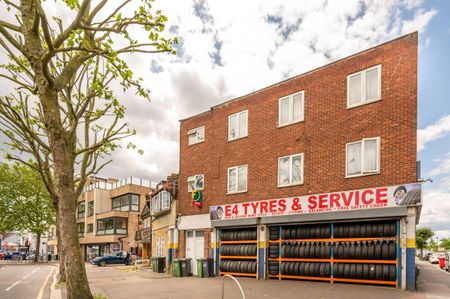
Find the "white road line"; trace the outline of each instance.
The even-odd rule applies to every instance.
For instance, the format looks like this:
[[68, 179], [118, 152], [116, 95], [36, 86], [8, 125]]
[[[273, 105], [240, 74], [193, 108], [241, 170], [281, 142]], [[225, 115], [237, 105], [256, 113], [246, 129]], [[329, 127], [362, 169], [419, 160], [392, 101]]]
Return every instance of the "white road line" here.
[[0, 267], [0, 271], [4, 269], [6, 269], [6, 267], [2, 267], [1, 269]]
[[40, 269], [40, 267], [38, 267], [38, 268], [34, 270], [30, 273], [23, 277], [22, 276], [22, 280], [23, 280], [27, 278], [31, 275], [35, 273], [36, 271]]
[[56, 268], [52, 268], [47, 276], [40, 289], [38, 295], [36, 299], [42, 299], [44, 292], [46, 284], [47, 286], [48, 281], [55, 269]]
[[13, 288], [15, 286], [20, 283], [20, 280], [16, 282], [12, 285], [6, 289], [4, 290], [7, 292]]

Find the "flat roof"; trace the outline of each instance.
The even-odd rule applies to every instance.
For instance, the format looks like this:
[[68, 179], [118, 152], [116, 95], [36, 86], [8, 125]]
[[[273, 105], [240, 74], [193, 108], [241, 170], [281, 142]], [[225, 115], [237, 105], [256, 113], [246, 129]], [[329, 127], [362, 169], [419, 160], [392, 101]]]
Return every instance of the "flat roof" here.
[[243, 95], [213, 106], [208, 110], [180, 120], [178, 121], [181, 122], [194, 118], [198, 117], [212, 111], [214, 109], [221, 106], [226, 105], [232, 102], [240, 100], [251, 95], [253, 95], [268, 89], [287, 82], [296, 78], [304, 76], [322, 69], [331, 66], [349, 58], [357, 56], [374, 49], [382, 46], [396, 41], [407, 37], [417, 35], [418, 31], [412, 32], [391, 40], [387, 41], [377, 45], [358, 52], [334, 61], [327, 64], [305, 72], [290, 78], [286, 79], [252, 92]]

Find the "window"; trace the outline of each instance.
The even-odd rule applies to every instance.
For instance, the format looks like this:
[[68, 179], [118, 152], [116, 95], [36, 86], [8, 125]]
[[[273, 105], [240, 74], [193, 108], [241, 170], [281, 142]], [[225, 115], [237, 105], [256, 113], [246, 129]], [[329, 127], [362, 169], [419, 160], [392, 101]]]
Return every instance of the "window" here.
[[364, 175], [368, 174], [379, 173], [380, 169], [380, 137], [374, 138], [369, 138], [359, 141], [346, 144], [346, 177], [351, 177]]
[[127, 218], [113, 217], [109, 218], [101, 219], [97, 220], [97, 235], [121, 234], [127, 234]]
[[112, 210], [117, 211], [134, 211], [138, 212], [139, 211], [139, 207], [140, 195], [138, 194], [126, 194], [118, 197], [113, 198], [112, 201]]
[[350, 108], [366, 104], [367, 103], [373, 102], [381, 99], [381, 64], [356, 73], [352, 74], [347, 77], [347, 108]]
[[279, 127], [284, 126], [295, 123], [300, 122], [304, 120], [304, 91], [301, 91], [294, 94], [283, 97], [279, 99]]
[[88, 204], [88, 216], [93, 216], [94, 212], [94, 201], [89, 201]]
[[199, 174], [197, 175], [196, 175], [188, 177], [187, 181], [188, 183], [188, 192], [204, 190], [204, 176], [203, 174]]
[[84, 202], [80, 202], [78, 205], [77, 210], [77, 218], [84, 218], [85, 216], [85, 204]]
[[303, 183], [303, 153], [278, 158], [278, 187], [298, 185]]
[[87, 233], [92, 233], [93, 231], [93, 224], [91, 223], [89, 224], [87, 224]]
[[78, 236], [80, 237], [84, 237], [84, 227], [85, 223], [84, 222], [82, 223], [78, 223]]
[[248, 110], [246, 110], [229, 116], [228, 119], [228, 139], [229, 141], [245, 137], [248, 135]]
[[239, 166], [228, 168], [228, 193], [233, 193], [246, 192], [247, 190], [247, 165], [243, 165]]
[[170, 210], [170, 194], [168, 191], [162, 190], [164, 191], [161, 191], [151, 199], [151, 214], [153, 215], [161, 211], [165, 211]]
[[187, 134], [188, 136], [188, 144], [191, 145], [198, 143], [205, 141], [204, 140], [205, 127], [204, 126], [189, 130]]
[[164, 255], [164, 237], [159, 237], [161, 238], [157, 238], [156, 251], [156, 256], [161, 257], [165, 256]]

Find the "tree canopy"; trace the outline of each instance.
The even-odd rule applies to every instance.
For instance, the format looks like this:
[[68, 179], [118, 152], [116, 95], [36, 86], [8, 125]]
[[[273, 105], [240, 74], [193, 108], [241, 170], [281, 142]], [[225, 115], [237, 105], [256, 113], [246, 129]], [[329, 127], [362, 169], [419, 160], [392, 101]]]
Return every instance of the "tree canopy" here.
[[0, 163], [0, 220], [0, 231], [30, 232], [41, 235], [48, 229], [50, 225], [55, 223], [55, 211], [49, 195], [39, 175], [26, 166], [18, 164], [11, 165], [4, 163]]

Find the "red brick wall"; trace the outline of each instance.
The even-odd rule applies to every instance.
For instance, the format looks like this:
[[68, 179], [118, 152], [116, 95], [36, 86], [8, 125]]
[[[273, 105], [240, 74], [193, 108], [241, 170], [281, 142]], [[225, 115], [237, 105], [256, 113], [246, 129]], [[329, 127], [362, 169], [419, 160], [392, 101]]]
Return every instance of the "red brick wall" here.
[[[210, 205], [301, 195], [407, 183], [414, 182], [416, 178], [417, 79], [417, 32], [349, 57], [329, 65], [215, 107], [206, 113], [182, 121], [180, 126], [180, 156], [179, 211], [182, 215], [207, 213]], [[345, 148], [347, 143], [369, 137], [381, 136], [381, 170], [379, 174], [354, 178], [345, 178]], [[347, 75], [378, 64], [382, 64], [382, 101], [347, 110]], [[278, 157], [304, 152], [304, 183], [299, 186], [277, 188], [277, 175]], [[305, 121], [278, 129], [278, 98], [301, 90], [305, 90]], [[239, 194], [227, 195], [227, 167], [248, 164], [248, 192]], [[248, 137], [228, 142], [227, 133], [228, 115], [248, 109]], [[205, 188], [203, 192], [204, 206], [200, 208], [191, 206], [191, 196], [187, 189], [187, 176], [205, 173]], [[188, 146], [187, 130], [205, 125], [205, 142]]]

